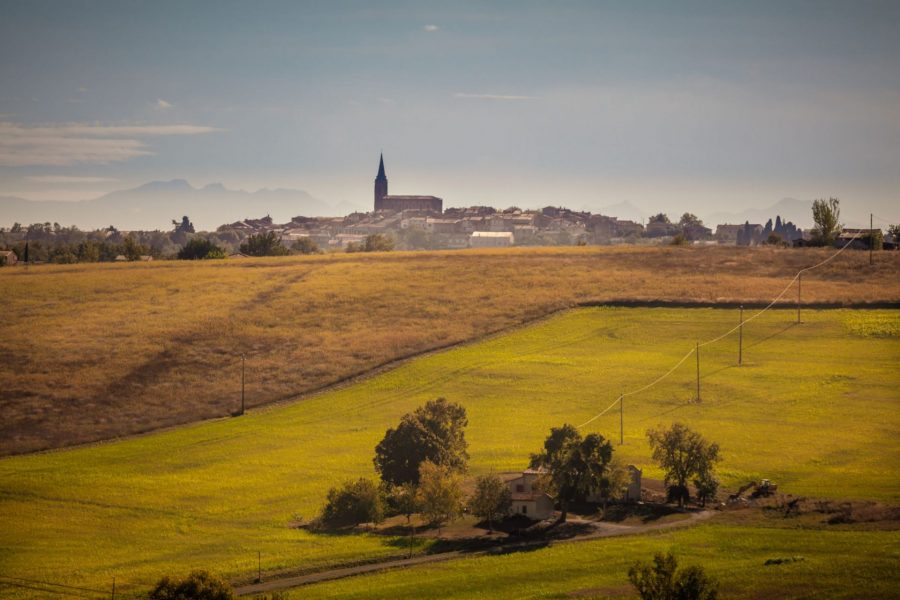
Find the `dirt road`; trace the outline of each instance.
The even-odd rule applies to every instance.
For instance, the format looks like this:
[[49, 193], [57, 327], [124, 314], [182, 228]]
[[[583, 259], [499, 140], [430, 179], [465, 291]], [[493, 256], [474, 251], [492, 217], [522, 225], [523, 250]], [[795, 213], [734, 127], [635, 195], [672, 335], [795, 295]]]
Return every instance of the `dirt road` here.
[[688, 519], [664, 523], [639, 526], [623, 525], [591, 522], [595, 528], [593, 532], [562, 540], [541, 540], [498, 546], [487, 550], [471, 551], [454, 551], [436, 554], [415, 556], [407, 559], [397, 559], [333, 569], [302, 575], [285, 577], [250, 585], [235, 588], [236, 595], [242, 596], [287, 589], [327, 581], [393, 569], [404, 568], [468, 557], [503, 554], [566, 543], [572, 543], [611, 537], [642, 534], [650, 532], [691, 526], [710, 518], [716, 513], [706, 510], [691, 513]]

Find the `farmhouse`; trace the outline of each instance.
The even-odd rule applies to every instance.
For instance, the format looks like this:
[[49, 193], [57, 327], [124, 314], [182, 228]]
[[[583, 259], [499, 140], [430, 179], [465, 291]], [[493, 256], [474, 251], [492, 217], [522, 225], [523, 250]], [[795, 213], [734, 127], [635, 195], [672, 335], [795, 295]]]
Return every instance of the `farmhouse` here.
[[13, 251], [9, 250], [0, 251], [0, 266], [6, 265], [8, 266], [15, 265], [18, 261], [17, 255]]
[[519, 476], [507, 481], [511, 494], [512, 503], [510, 513], [522, 515], [535, 520], [543, 520], [548, 518], [553, 514], [554, 502], [550, 496], [537, 488], [535, 484], [540, 472], [533, 469], [527, 469]]

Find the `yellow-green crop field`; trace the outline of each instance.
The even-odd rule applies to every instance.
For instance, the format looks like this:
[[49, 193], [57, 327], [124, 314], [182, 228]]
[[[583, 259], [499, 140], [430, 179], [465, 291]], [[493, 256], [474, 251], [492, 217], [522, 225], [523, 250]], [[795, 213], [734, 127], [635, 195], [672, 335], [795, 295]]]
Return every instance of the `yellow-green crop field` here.
[[[365, 599], [420, 598], [483, 598], [516, 600], [524, 598], [638, 598], [627, 578], [628, 568], [637, 561], [649, 562], [654, 553], [670, 551], [678, 557], [680, 566], [700, 565], [718, 581], [721, 598], [757, 599], [762, 598], [896, 598], [898, 591], [897, 563], [900, 558], [900, 533], [893, 531], [829, 531], [779, 527], [777, 523], [762, 523], [750, 527], [737, 524], [706, 524], [684, 530], [571, 544], [563, 544], [535, 551], [462, 559], [438, 564], [307, 586], [285, 594], [290, 600], [328, 598]], [[766, 566], [767, 559], [797, 558], [796, 562]]]
[[[563, 312], [537, 324], [473, 344], [422, 357], [371, 379], [292, 403], [255, 410], [242, 417], [216, 420], [116, 442], [0, 460], [0, 574], [107, 590], [115, 576], [120, 595], [144, 590], [163, 575], [203, 567], [246, 582], [255, 571], [259, 550], [264, 572], [310, 568], [397, 555], [397, 541], [384, 536], [314, 534], [289, 525], [315, 515], [329, 486], [351, 477], [373, 475], [372, 451], [386, 429], [423, 402], [441, 395], [468, 408], [471, 473], [521, 469], [553, 425], [582, 423], [611, 404], [621, 391], [639, 388], [669, 370], [696, 342], [714, 338], [737, 323], [737, 310], [592, 308]], [[900, 498], [900, 394], [900, 311], [806, 310], [799, 326], [792, 310], [772, 310], [745, 326], [743, 366], [737, 367], [737, 334], [701, 350], [701, 403], [694, 402], [696, 365], [692, 357], [660, 384], [625, 401], [624, 443], [615, 454], [645, 468], [645, 477], [661, 475], [649, 462], [645, 430], [680, 420], [722, 446], [721, 476], [727, 488], [764, 476], [777, 481], [783, 492], [817, 497], [875, 499], [895, 504]], [[698, 558], [724, 544], [729, 553], [714, 570], [740, 588], [744, 561], [755, 561], [764, 553], [766, 538], [712, 524], [660, 537], [591, 543], [580, 574], [571, 576], [571, 589], [607, 584], [586, 582], [613, 548], [633, 548], [620, 560], [630, 560], [654, 544], [689, 548]], [[846, 555], [880, 547], [896, 561], [897, 535], [889, 531], [773, 533], [791, 553], [811, 555], [809, 562], [785, 568], [804, 572], [830, 565], [836, 578], [857, 559], [815, 559], [818, 548], [838, 543]], [[464, 582], [466, 569], [482, 564], [496, 572], [545, 555], [550, 565], [579, 550], [568, 548], [436, 567]], [[619, 413], [613, 410], [587, 427], [617, 441]], [[322, 586], [322, 593], [365, 593], [366, 583], [342, 582]], [[30, 597], [31, 591], [0, 586], [1, 597]], [[536, 587], [537, 594], [564, 588]]]

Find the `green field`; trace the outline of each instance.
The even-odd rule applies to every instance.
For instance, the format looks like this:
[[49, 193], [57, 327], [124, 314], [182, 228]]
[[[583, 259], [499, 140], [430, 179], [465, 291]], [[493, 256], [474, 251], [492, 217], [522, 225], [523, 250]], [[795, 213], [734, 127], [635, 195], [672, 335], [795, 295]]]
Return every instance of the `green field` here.
[[[468, 408], [471, 472], [520, 470], [551, 428], [566, 422], [580, 424], [613, 402], [621, 390], [637, 389], [668, 370], [697, 341], [713, 338], [737, 322], [737, 311], [709, 309], [596, 309], [565, 312], [531, 327], [451, 351], [426, 356], [367, 381], [287, 405], [127, 440], [66, 451], [0, 459], [0, 574], [106, 589], [115, 575], [119, 591], [144, 590], [163, 574], [201, 567], [247, 580], [261, 551], [264, 570], [297, 569], [398, 554], [392, 540], [376, 535], [315, 535], [287, 526], [293, 521], [314, 516], [328, 487], [347, 478], [372, 474], [373, 446], [402, 414], [434, 397], [444, 396]], [[737, 339], [734, 335], [701, 351], [702, 403], [693, 403], [695, 365], [693, 357], [661, 384], [626, 401], [625, 442], [615, 453], [644, 468], [647, 477], [660, 475], [648, 462], [645, 429], [681, 420], [722, 446], [721, 474], [726, 488], [763, 476], [777, 481], [786, 493], [826, 497], [876, 499], [896, 503], [900, 495], [900, 450], [896, 441], [899, 423], [900, 312], [892, 311], [804, 311], [803, 325], [792, 325], [796, 314], [787, 310], [767, 313], [744, 328], [744, 367], [736, 367]], [[721, 578], [749, 582], [740, 570], [745, 561], [756, 561], [764, 540], [744, 542], [713, 525], [671, 534], [673, 544], [735, 544], [734, 560], [717, 563]], [[895, 534], [826, 531], [850, 555], [853, 549], [897, 543]], [[617, 441], [619, 416], [614, 410], [588, 427]], [[828, 544], [825, 534], [795, 535], [801, 547]], [[585, 565], [585, 575], [573, 575], [570, 589], [607, 585], [585, 583], [593, 569]], [[632, 538], [635, 557], [659, 542]], [[592, 556], [604, 557], [606, 542], [590, 543]], [[477, 561], [438, 567], [451, 574]], [[812, 561], [787, 568], [804, 571], [820, 565]], [[29, 593], [0, 587], [3, 598]], [[500, 566], [518, 564], [512, 555], [498, 560]], [[558, 548], [560, 562], [573, 549]]]
[[[898, 596], [897, 564], [900, 559], [900, 532], [830, 531], [784, 528], [775, 526], [703, 525], [681, 531], [554, 546], [538, 551], [479, 557], [307, 586], [287, 593], [290, 599], [343, 598], [489, 598], [493, 599], [637, 597], [627, 578], [628, 568], [636, 561], [649, 561], [654, 553], [670, 551], [679, 558], [681, 566], [700, 564], [719, 581], [721, 598], [890, 598]], [[765, 566], [765, 560], [801, 556], [801, 562]], [[865, 547], [865, 553], [847, 551]]]

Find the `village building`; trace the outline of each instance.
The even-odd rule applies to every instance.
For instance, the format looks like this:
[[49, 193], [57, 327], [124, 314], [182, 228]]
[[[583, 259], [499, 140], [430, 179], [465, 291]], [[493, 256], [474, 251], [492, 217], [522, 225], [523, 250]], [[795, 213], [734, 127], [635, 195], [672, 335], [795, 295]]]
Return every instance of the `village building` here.
[[469, 246], [473, 248], [496, 247], [507, 247], [513, 245], [514, 241], [514, 234], [511, 232], [476, 231], [471, 234], [469, 241]]
[[521, 475], [507, 481], [511, 494], [511, 502], [510, 514], [524, 516], [534, 520], [543, 520], [551, 517], [554, 509], [554, 501], [549, 495], [539, 489], [536, 484], [540, 471], [532, 469], [526, 469]]
[[442, 199], [434, 196], [410, 195], [388, 195], [388, 181], [386, 177], [382, 155], [380, 159], [379, 168], [375, 181], [374, 190], [374, 212], [387, 211], [399, 212], [410, 210], [432, 212], [442, 214]]

